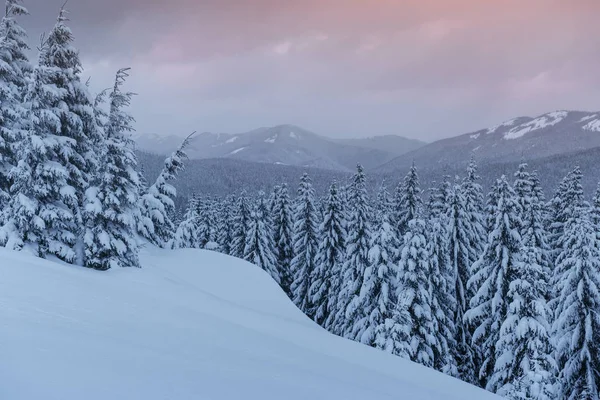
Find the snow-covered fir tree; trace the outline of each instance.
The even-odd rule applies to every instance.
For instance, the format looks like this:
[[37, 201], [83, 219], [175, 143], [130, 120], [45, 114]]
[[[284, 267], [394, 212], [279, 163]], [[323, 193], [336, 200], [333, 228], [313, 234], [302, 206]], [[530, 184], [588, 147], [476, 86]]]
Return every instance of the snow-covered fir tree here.
[[590, 212], [591, 221], [595, 226], [600, 235], [600, 182], [597, 186], [595, 193], [592, 200]]
[[363, 167], [359, 164], [353, 177], [348, 200], [349, 204], [348, 211], [348, 233], [346, 243], [346, 254], [343, 269], [343, 279], [337, 299], [337, 308], [332, 327], [334, 333], [355, 340], [362, 336], [362, 329], [357, 323], [365, 316], [364, 311], [361, 307], [361, 298], [360, 293], [363, 285], [365, 273], [369, 263], [369, 255], [371, 231], [370, 222], [370, 207], [366, 184], [366, 179]]
[[281, 274], [281, 286], [291, 298], [291, 293], [290, 288], [292, 283], [291, 262], [293, 255], [292, 235], [293, 229], [291, 203], [287, 185], [285, 183], [278, 187], [275, 193], [272, 212], [273, 226], [273, 234], [278, 268]]
[[431, 273], [430, 255], [426, 235], [426, 225], [424, 221], [418, 218], [410, 221], [404, 239], [404, 243], [398, 268], [399, 293], [398, 297], [406, 296], [408, 300], [408, 310], [410, 317], [410, 357], [412, 361], [419, 363], [428, 367], [434, 367], [434, 348], [437, 344], [434, 320], [432, 313], [429, 277]]
[[198, 247], [199, 240], [198, 235], [198, 199], [196, 195], [193, 195], [189, 200], [187, 208], [182, 221], [178, 226], [174, 235], [171, 245], [171, 247], [175, 249], [180, 248], [194, 248]]
[[242, 191], [236, 202], [232, 225], [232, 240], [229, 254], [238, 258], [243, 258], [247, 233], [249, 229], [251, 208], [250, 210], [249, 200], [245, 191]]
[[399, 241], [396, 235], [396, 231], [390, 222], [390, 214], [393, 208], [386, 189], [383, 185], [378, 195], [380, 207], [376, 212], [375, 224], [371, 233], [369, 255], [369, 263], [365, 271], [364, 279], [360, 294], [362, 317], [356, 321], [354, 330], [358, 333], [357, 340], [370, 346], [376, 346], [385, 338], [377, 337], [385, 331], [386, 321], [395, 317], [394, 311], [398, 304], [397, 290], [398, 266], [394, 261], [399, 251]]
[[556, 358], [559, 370], [558, 380], [560, 384], [558, 398], [571, 400], [580, 399], [597, 400], [599, 396], [600, 372], [600, 318], [598, 314], [600, 303], [600, 245], [595, 228], [585, 210], [579, 207], [566, 224], [562, 251], [559, 255], [554, 273], [557, 284], [557, 302], [553, 327], [553, 334], [556, 347]]
[[309, 290], [312, 284], [312, 279], [318, 246], [318, 219], [315, 204], [315, 195], [311, 180], [308, 174], [304, 173], [301, 179], [294, 204], [293, 217], [294, 222], [293, 237], [293, 252], [294, 256], [291, 262], [291, 270], [293, 274], [293, 281], [291, 287], [292, 299], [298, 308], [313, 319], [314, 313], [314, 308], [311, 301]]
[[451, 350], [456, 361], [460, 378], [466, 382], [477, 383], [476, 375], [475, 356], [472, 346], [471, 333], [464, 319], [464, 314], [468, 310], [470, 298], [467, 289], [467, 283], [471, 276], [471, 255], [475, 252], [472, 248], [475, 234], [472, 228], [471, 219], [466, 208], [466, 202], [463, 191], [459, 185], [454, 185], [449, 195], [446, 223], [448, 228], [448, 240], [451, 268], [450, 278], [453, 292], [456, 300], [456, 306], [453, 320], [456, 331], [455, 347]]
[[397, 231], [401, 241], [408, 228], [408, 223], [421, 215], [423, 206], [419, 179], [416, 166], [413, 161], [412, 166], [402, 182], [398, 186], [396, 190], [395, 202]]
[[141, 217], [151, 221], [151, 229], [145, 229], [139, 231], [140, 234], [156, 246], [162, 247], [166, 247], [172, 239], [175, 229], [171, 217], [175, 210], [175, 205], [174, 200], [176, 196], [176, 189], [171, 183], [184, 168], [184, 163], [187, 158], [185, 149], [189, 144], [193, 133], [187, 137], [175, 151], [165, 160], [163, 168], [156, 180], [141, 196], [139, 202]]
[[233, 238], [234, 225], [235, 207], [235, 196], [230, 195], [225, 198], [220, 207], [220, 213], [219, 217], [217, 241], [220, 247], [222, 253], [230, 255]]
[[[461, 186], [465, 202], [465, 212], [468, 218], [469, 230], [471, 233], [471, 243], [469, 247], [469, 259], [471, 265], [477, 261], [484, 249], [486, 238], [486, 228], [484, 218], [484, 199], [483, 190], [481, 186], [478, 182], [480, 178], [477, 173], [478, 169], [474, 156], [472, 156], [467, 169], [467, 174], [462, 183]], [[475, 293], [470, 293], [471, 297]]]
[[342, 284], [342, 263], [344, 262], [346, 233], [344, 216], [336, 182], [330, 186], [328, 197], [325, 202], [325, 208], [323, 220], [319, 227], [319, 240], [315, 263], [316, 267], [311, 278], [310, 296], [314, 311], [314, 321], [328, 329], [333, 320], [337, 307], [336, 299]]
[[277, 267], [277, 261], [272, 232], [268, 205], [263, 192], [259, 192], [256, 207], [251, 211], [249, 230], [246, 239], [244, 254], [244, 259], [256, 265], [266, 271], [279, 284], [281, 281], [280, 273]]
[[507, 321], [509, 310], [509, 295], [511, 280], [518, 276], [518, 270], [523, 268], [521, 249], [521, 238], [519, 232], [521, 224], [519, 219], [520, 208], [514, 191], [504, 176], [496, 182], [490, 194], [494, 207], [487, 212], [494, 216], [494, 222], [484, 252], [472, 268], [476, 272], [471, 278], [468, 283], [470, 290], [476, 293], [470, 302], [470, 308], [465, 316], [476, 328], [473, 335], [473, 343], [480, 348], [482, 356], [482, 362], [479, 373], [479, 378], [482, 384], [489, 390], [494, 392], [498, 390], [493, 375], [499, 363], [504, 361], [497, 358], [499, 351], [498, 346], [501, 339], [501, 331], [503, 324]]
[[108, 121], [105, 127], [105, 138], [103, 151], [101, 155], [101, 167], [93, 182], [86, 192], [85, 212], [86, 230], [84, 238], [85, 252], [85, 266], [100, 270], [118, 267], [139, 267], [138, 247], [135, 235], [135, 222], [134, 218], [138, 199], [139, 177], [136, 168], [137, 161], [134, 151], [134, 145], [131, 135], [133, 118], [124, 110], [130, 105], [132, 94], [122, 91], [121, 87], [128, 76], [128, 69], [121, 69], [117, 73], [113, 90], [110, 95], [110, 108]]
[[0, 212], [8, 205], [10, 198], [10, 190], [12, 183], [10, 176], [11, 169], [16, 166], [18, 161], [18, 141], [23, 139], [27, 126], [23, 123], [27, 118], [27, 111], [23, 104], [27, 85], [27, 76], [32, 73], [33, 68], [28, 59], [27, 52], [29, 48], [27, 44], [27, 34], [17, 21], [17, 17], [29, 14], [27, 10], [22, 4], [21, 0], [6, 0], [6, 13], [0, 23]]

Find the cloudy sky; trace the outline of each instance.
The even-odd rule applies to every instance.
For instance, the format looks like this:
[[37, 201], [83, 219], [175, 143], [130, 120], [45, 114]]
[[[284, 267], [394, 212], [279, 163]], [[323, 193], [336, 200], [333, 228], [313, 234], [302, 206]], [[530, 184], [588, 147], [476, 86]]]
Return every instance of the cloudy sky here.
[[[352, 137], [397, 134], [429, 141], [482, 128], [521, 115], [534, 115], [558, 109], [600, 110], [600, 1], [592, 0], [71, 0], [68, 6], [73, 31], [86, 71], [96, 90], [110, 85], [111, 76], [119, 66], [133, 67], [129, 88], [138, 93], [133, 106], [138, 131], [182, 135], [193, 130], [235, 133], [288, 122], [331, 137]], [[23, 20], [34, 48], [41, 32], [51, 28], [63, 0], [24, 0], [32, 15]]]

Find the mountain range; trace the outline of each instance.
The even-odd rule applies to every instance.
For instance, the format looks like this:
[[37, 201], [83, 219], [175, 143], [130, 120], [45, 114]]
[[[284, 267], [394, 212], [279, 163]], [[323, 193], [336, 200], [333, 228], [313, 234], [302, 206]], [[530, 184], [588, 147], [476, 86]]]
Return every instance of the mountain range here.
[[[280, 125], [275, 127], [261, 128], [241, 134], [232, 134], [204, 132], [193, 137], [187, 151], [190, 159], [201, 159], [224, 158], [273, 164], [321, 168], [342, 171], [352, 171], [359, 162], [369, 169], [374, 168], [399, 156], [423, 146], [425, 142], [392, 135], [358, 139], [330, 139], [293, 125]], [[172, 152], [182, 141], [181, 137], [174, 135], [168, 136], [152, 134], [142, 134], [135, 137], [138, 150], [163, 155]]]
[[[212, 133], [206, 132], [194, 136], [187, 151], [191, 160], [229, 159], [279, 165], [316, 168], [344, 172], [352, 171], [359, 162], [369, 171], [388, 174], [404, 170], [414, 161], [422, 170], [452, 169], [463, 166], [467, 159], [473, 154], [480, 164], [515, 162], [522, 159], [528, 161], [600, 147], [600, 112], [566, 111], [555, 111], [535, 117], [518, 117], [491, 127], [430, 143], [393, 135], [356, 139], [331, 139], [292, 125], [282, 125], [259, 129], [239, 134]], [[166, 155], [178, 146], [182, 138], [175, 135], [140, 134], [136, 136], [138, 150], [159, 155]]]

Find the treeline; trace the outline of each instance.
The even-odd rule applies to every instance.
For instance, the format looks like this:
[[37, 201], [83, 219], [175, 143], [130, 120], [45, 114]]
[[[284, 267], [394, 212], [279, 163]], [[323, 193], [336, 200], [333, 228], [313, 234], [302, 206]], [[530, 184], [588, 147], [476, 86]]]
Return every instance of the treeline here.
[[392, 195], [383, 183], [377, 195], [369, 195], [361, 166], [349, 183], [332, 183], [326, 198], [316, 199], [308, 174], [303, 175], [293, 200], [286, 184], [275, 187], [270, 197], [260, 192], [255, 199], [244, 193], [221, 200], [194, 195], [173, 240], [174, 247], [208, 248], [248, 260], [266, 270], [301, 310], [330, 332], [390, 352], [513, 399], [598, 399], [600, 311], [600, 189], [591, 204], [585, 201], [580, 170], [576, 168], [563, 179], [551, 200], [547, 202], [536, 172], [529, 172], [526, 164], [520, 165], [511, 183], [505, 175], [496, 181], [485, 201], [474, 160], [470, 161], [464, 179], [446, 177], [424, 196], [414, 165]]
[[112, 88], [93, 96], [82, 78], [82, 68], [78, 50], [73, 47], [73, 35], [67, 25], [67, 11], [61, 8], [56, 24], [39, 46], [38, 64], [33, 65], [27, 57], [28, 48], [26, 31], [18, 23], [16, 18], [29, 14], [19, 0], [6, 0], [6, 14], [0, 24], [0, 244], [12, 249], [26, 249], [41, 257], [55, 257], [63, 261], [101, 270], [117, 267], [139, 266], [138, 253], [140, 236], [159, 246], [165, 245], [174, 229], [170, 217], [174, 208], [175, 190], [169, 183], [182, 168], [186, 141], [166, 162], [156, 182], [148, 186], [136, 167], [137, 162], [131, 137], [133, 118], [126, 112], [133, 94], [121, 90], [129, 73], [127, 68], [118, 71]]

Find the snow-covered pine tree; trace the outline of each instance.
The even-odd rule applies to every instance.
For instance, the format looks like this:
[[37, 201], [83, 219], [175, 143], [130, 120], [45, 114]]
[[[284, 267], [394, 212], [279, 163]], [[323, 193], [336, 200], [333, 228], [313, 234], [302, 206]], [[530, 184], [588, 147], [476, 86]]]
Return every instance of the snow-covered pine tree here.
[[404, 244], [398, 269], [399, 292], [397, 297], [401, 298], [405, 295], [408, 299], [408, 310], [410, 317], [410, 357], [412, 361], [419, 363], [428, 367], [434, 367], [434, 348], [437, 342], [434, 321], [432, 314], [429, 278], [431, 272], [430, 257], [426, 235], [426, 226], [424, 221], [417, 218], [409, 222], [407, 231], [404, 238]]
[[318, 247], [318, 223], [317, 212], [314, 204], [315, 200], [314, 190], [308, 173], [303, 173], [294, 204], [293, 252], [294, 256], [291, 262], [291, 270], [293, 274], [293, 281], [291, 287], [292, 299], [298, 308], [311, 318], [314, 316], [314, 309], [310, 299], [309, 290], [312, 284], [312, 278], [315, 267], [315, 260]]
[[271, 227], [272, 225], [269, 214], [269, 208], [263, 192], [259, 192], [256, 206], [251, 213], [250, 219], [249, 230], [246, 239], [244, 254], [244, 259], [256, 265], [266, 271], [279, 285], [281, 281], [280, 273], [277, 267], [277, 262]]
[[[197, 223], [196, 229], [198, 241], [197, 243], [197, 247], [205, 250], [211, 241], [211, 224], [210, 217], [211, 199], [205, 196], [202, 196], [197, 199], [196, 205]], [[250, 218], [251, 210], [248, 210], [248, 230], [250, 226]], [[243, 252], [240, 258], [244, 258], [245, 253]], [[244, 242], [244, 250], [246, 244]], [[246, 236], [248, 231], [245, 231]]]
[[104, 150], [101, 154], [101, 167], [93, 182], [86, 192], [85, 214], [86, 230], [84, 238], [85, 252], [85, 266], [100, 270], [118, 267], [139, 267], [138, 247], [135, 235], [135, 223], [134, 218], [138, 200], [139, 176], [135, 168], [137, 163], [134, 151], [134, 143], [131, 137], [133, 118], [124, 110], [130, 105], [132, 93], [122, 92], [121, 87], [128, 76], [129, 68], [117, 71], [114, 87], [110, 95], [110, 111], [105, 130]]
[[550, 270], [547, 264], [547, 250], [544, 246], [544, 236], [541, 230], [542, 220], [538, 208], [542, 203], [526, 203], [527, 210], [523, 216], [524, 220], [523, 227], [525, 231], [522, 241], [522, 263], [508, 275], [507, 315], [500, 328], [500, 336], [496, 346], [495, 364], [493, 373], [488, 383], [488, 388], [504, 397], [512, 399], [539, 399], [549, 400], [555, 398], [554, 380], [556, 373], [556, 364], [553, 358], [553, 347], [551, 341], [549, 320], [551, 315], [546, 299]]
[[360, 294], [366, 270], [369, 264], [369, 256], [371, 229], [370, 224], [370, 207], [366, 185], [366, 180], [363, 167], [359, 164], [353, 177], [349, 195], [348, 226], [345, 261], [343, 267], [343, 282], [337, 298], [337, 309], [332, 326], [333, 333], [355, 340], [363, 335], [357, 323], [364, 317], [364, 311], [361, 307], [361, 298]]
[[470, 298], [467, 289], [467, 283], [471, 276], [471, 264], [470, 258], [474, 251], [472, 247], [472, 239], [476, 236], [473, 231], [469, 214], [466, 209], [466, 201], [460, 186], [455, 184], [449, 194], [447, 214], [448, 240], [451, 268], [451, 289], [456, 299], [456, 307], [453, 320], [456, 331], [455, 347], [450, 349], [457, 364], [460, 378], [464, 381], [477, 384], [475, 360], [475, 353], [472, 347], [471, 333], [464, 319], [464, 314], [468, 310]]
[[596, 226], [596, 230], [600, 233], [600, 183], [599, 183], [596, 190], [593, 198], [592, 201], [590, 212], [591, 222]]
[[395, 317], [394, 311], [398, 304], [397, 292], [398, 288], [398, 266], [394, 261], [399, 251], [399, 241], [396, 235], [396, 230], [390, 222], [390, 214], [393, 208], [386, 189], [383, 184], [378, 195], [380, 207], [377, 211], [375, 221], [370, 239], [369, 264], [365, 271], [364, 279], [360, 294], [362, 317], [356, 322], [354, 330], [359, 341], [370, 346], [377, 346], [381, 339], [378, 334], [385, 331], [386, 321]]
[[599, 400], [600, 372], [600, 318], [598, 314], [600, 303], [600, 245], [595, 228], [584, 209], [580, 208], [574, 211], [574, 216], [567, 221], [564, 231], [563, 249], [558, 258], [554, 273], [557, 284], [557, 302], [553, 333], [556, 350], [556, 359], [559, 370], [558, 380], [560, 384], [558, 398], [573, 400], [578, 399]]
[[28, 11], [22, 4], [21, 0], [6, 0], [6, 12], [0, 23], [0, 212], [8, 205], [10, 198], [10, 190], [12, 183], [10, 176], [11, 169], [16, 166], [18, 161], [18, 154], [17, 142], [24, 137], [26, 126], [22, 123], [27, 117], [27, 111], [23, 104], [27, 85], [27, 79], [33, 68], [27, 57], [28, 48], [26, 31], [17, 23], [17, 17], [27, 15]]
[[468, 282], [469, 290], [476, 293], [470, 302], [470, 308], [464, 316], [476, 328], [473, 335], [473, 343], [481, 350], [482, 360], [479, 373], [480, 382], [490, 391], [495, 391], [499, 388], [494, 385], [493, 376], [496, 366], [498, 351], [498, 345], [501, 338], [501, 327], [507, 321], [509, 310], [508, 298], [511, 280], [518, 274], [518, 269], [523, 268], [521, 249], [521, 238], [519, 232], [521, 224], [519, 219], [520, 209], [515, 193], [504, 175], [493, 186], [490, 196], [493, 200], [494, 208], [487, 211], [495, 218], [484, 252], [473, 267], [474, 274]]
[[454, 377], [459, 377], [458, 367], [454, 358], [456, 347], [456, 329], [454, 320], [457, 304], [455, 292], [455, 278], [450, 256], [449, 238], [447, 228], [447, 216], [445, 212], [446, 205], [444, 197], [445, 182], [434, 192], [429, 203], [430, 215], [427, 224], [427, 232], [428, 250], [430, 257], [430, 266], [429, 283], [432, 315], [436, 337], [436, 344], [433, 348], [434, 356], [434, 368]]
[[291, 293], [290, 288], [292, 283], [293, 277], [291, 269], [291, 262], [293, 255], [292, 233], [293, 229], [291, 203], [287, 184], [283, 183], [276, 191], [272, 210], [273, 228], [273, 237], [277, 259], [277, 264], [281, 277], [281, 285], [285, 292], [291, 297]]
[[251, 211], [248, 198], [246, 192], [242, 191], [236, 202], [232, 223], [232, 240], [229, 254], [238, 258], [243, 258], [246, 240], [246, 236], [249, 228]]
[[[471, 234], [471, 244], [469, 250], [469, 259], [471, 265], [476, 262], [482, 253], [486, 242], [486, 228], [484, 218], [484, 199], [483, 190], [479, 182], [480, 178], [477, 173], [478, 169], [474, 156], [472, 155], [467, 169], [467, 173], [461, 185], [461, 189], [465, 200], [465, 211], [468, 217]], [[474, 295], [474, 292], [469, 295]]]
[[177, 228], [171, 245], [173, 249], [182, 248], [196, 248], [199, 246], [198, 229], [198, 197], [194, 194], [189, 200], [186, 211], [181, 222]]
[[[47, 84], [52, 85], [60, 105], [57, 109], [57, 114], [60, 120], [60, 135], [68, 140], [68, 144], [62, 145], [66, 160], [65, 166], [68, 173], [67, 181], [74, 189], [79, 204], [72, 211], [75, 218], [76, 230], [83, 226], [81, 211], [83, 204], [86, 190], [91, 180], [97, 173], [99, 166], [99, 159], [97, 149], [103, 141], [103, 132], [97, 125], [93, 98], [86, 83], [81, 81], [82, 67], [77, 49], [73, 47], [74, 38], [70, 29], [66, 24], [68, 11], [62, 6], [56, 23], [42, 46], [39, 58], [39, 65], [47, 68]], [[81, 237], [77, 231], [77, 237]]]
[[[27, 117], [24, 136], [18, 146], [18, 164], [11, 172], [11, 178], [14, 182], [11, 189], [13, 195], [4, 215], [6, 216], [2, 230], [1, 242], [9, 248], [20, 249], [27, 243], [31, 244], [35, 253], [40, 257], [54, 255], [68, 262], [73, 262], [76, 258], [74, 247], [76, 240], [78, 203], [77, 188], [72, 186], [69, 181], [70, 171], [68, 155], [73, 151], [74, 142], [72, 138], [63, 136], [61, 129], [61, 116], [62, 112], [59, 108], [65, 93], [50, 82], [50, 77], [55, 74], [55, 70], [40, 64], [35, 69], [26, 95]], [[44, 47], [41, 52], [47, 52], [48, 48]]]
[[160, 247], [167, 247], [172, 239], [175, 230], [175, 226], [171, 220], [171, 216], [175, 210], [174, 198], [176, 197], [176, 189], [171, 183], [184, 168], [184, 163], [187, 158], [185, 151], [190, 142], [194, 132], [183, 140], [180, 146], [165, 160], [163, 168], [156, 180], [142, 195], [139, 202], [140, 211], [142, 218], [149, 219], [152, 223], [152, 230], [144, 229], [138, 232], [153, 244]]
[[311, 279], [310, 295], [311, 303], [314, 307], [314, 320], [319, 324], [327, 329], [332, 322], [337, 306], [336, 301], [342, 282], [342, 263], [344, 262], [346, 233], [344, 217], [336, 181], [330, 187], [328, 196], [325, 202], [324, 218], [319, 227], [319, 241], [314, 270]]
[[228, 195], [222, 202], [220, 209], [219, 226], [217, 238], [217, 241], [220, 247], [222, 253], [230, 255], [233, 238], [233, 229], [234, 225], [233, 223], [235, 212], [235, 197], [232, 195]]
[[397, 187], [396, 191], [395, 204], [397, 231], [401, 241], [408, 228], [408, 223], [415, 218], [419, 218], [422, 212], [423, 205], [419, 180], [417, 170], [414, 161], [409, 171], [402, 182]]

